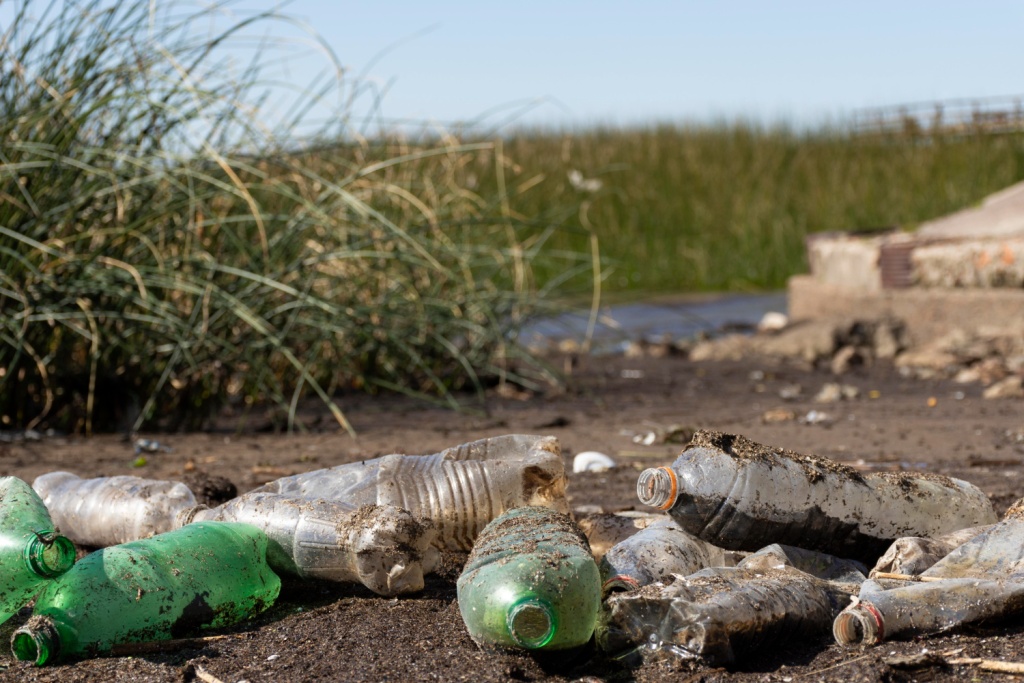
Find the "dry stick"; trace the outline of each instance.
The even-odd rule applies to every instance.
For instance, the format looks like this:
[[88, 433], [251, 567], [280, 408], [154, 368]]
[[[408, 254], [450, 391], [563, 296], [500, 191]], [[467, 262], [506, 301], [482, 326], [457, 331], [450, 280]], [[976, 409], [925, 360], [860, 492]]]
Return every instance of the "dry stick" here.
[[884, 572], [875, 572], [872, 578], [903, 580], [923, 582], [936, 582], [945, 580], [945, 577], [937, 577], [905, 574]]
[[1016, 662], [1007, 662], [977, 658], [959, 658], [957, 659], [948, 659], [946, 663], [952, 665], [969, 664], [973, 664], [984, 670], [996, 672], [1024, 675], [1024, 663]]
[[223, 683], [223, 681], [215, 676], [209, 673], [196, 664], [195, 667], [195, 676], [205, 683]]

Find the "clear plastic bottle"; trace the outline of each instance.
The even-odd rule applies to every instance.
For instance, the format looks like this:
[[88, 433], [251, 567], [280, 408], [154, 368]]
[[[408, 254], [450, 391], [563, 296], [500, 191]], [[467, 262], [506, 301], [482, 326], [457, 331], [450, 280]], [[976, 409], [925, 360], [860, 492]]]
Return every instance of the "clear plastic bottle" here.
[[40, 666], [66, 658], [101, 654], [118, 643], [178, 638], [200, 629], [228, 626], [256, 615], [272, 605], [280, 592], [280, 580], [266, 564], [267, 536], [251, 525], [210, 522], [202, 522], [140, 541], [104, 548], [88, 555], [58, 579], [48, 585], [36, 600], [33, 616], [12, 635], [12, 651], [17, 659], [31, 661]]
[[820, 636], [856, 589], [854, 585], [824, 581], [792, 568], [755, 570], [735, 567], [705, 569], [686, 577], [678, 577], [669, 584], [653, 584], [635, 591], [615, 593], [606, 599], [597, 632], [597, 643], [602, 650], [628, 664], [651, 660], [696, 660], [712, 666], [730, 666], [743, 656], [765, 646]]
[[956, 548], [980, 533], [989, 529], [993, 525], [985, 525], [978, 527], [971, 527], [940, 536], [936, 538], [908, 537], [897, 539], [878, 560], [869, 575], [870, 579], [879, 574], [892, 574], [915, 575], [921, 574]]
[[180, 526], [177, 517], [199, 505], [193, 493], [184, 483], [147, 479], [128, 475], [83, 479], [69, 472], [58, 471], [41, 475], [34, 480], [33, 487], [46, 505], [57, 527], [73, 541], [84, 546], [104, 547], [141, 539], [172, 530]]
[[582, 531], [567, 515], [542, 507], [523, 507], [508, 511], [495, 519], [482, 531], [457, 583], [459, 609], [470, 635], [483, 648], [522, 648], [532, 650], [566, 650], [586, 645], [593, 634], [600, 603], [600, 582], [598, 570]]
[[672, 466], [645, 470], [638, 479], [637, 492], [642, 503], [667, 510], [682, 528], [704, 540], [727, 549], [755, 550], [773, 541], [873, 563], [892, 541], [903, 536], [932, 536], [997, 521], [992, 504], [982, 491], [966, 481], [923, 473], [862, 473], [825, 458], [800, 454], [755, 443], [744, 437], [700, 430]]
[[793, 568], [817, 578], [834, 582], [859, 585], [866, 580], [868, 571], [865, 565], [856, 561], [837, 557], [828, 554], [780, 544], [772, 544], [742, 559], [737, 566], [745, 569], [758, 570]]
[[270, 493], [254, 492], [245, 494], [212, 509], [197, 509], [191, 517], [196, 521], [209, 520], [249, 523], [259, 528], [270, 538], [268, 560], [275, 571], [301, 577], [343, 582], [358, 582], [379, 594], [389, 596], [419, 591], [424, 588], [424, 574], [431, 572], [439, 564], [440, 552], [432, 544], [437, 532], [429, 523], [421, 523], [406, 510], [392, 506], [368, 505], [357, 507], [325, 500], [303, 500]]
[[686, 576], [707, 567], [734, 566], [738, 559], [734, 551], [728, 551], [701, 540], [683, 530], [673, 519], [661, 519], [614, 546], [606, 552], [599, 565], [602, 581], [602, 589], [605, 594], [617, 590], [631, 590], [660, 581], [665, 581], [675, 574]]
[[921, 582], [883, 582], [879, 579], [865, 582], [856, 601], [837, 616], [833, 626], [834, 637], [840, 645], [876, 644], [886, 639], [941, 632], [961, 625], [1019, 613], [1024, 598], [1024, 501], [1019, 501], [1007, 513], [1003, 520], [960, 545], [920, 575]]
[[576, 510], [573, 516], [587, 537], [594, 559], [600, 561], [609, 549], [657, 521], [668, 519], [667, 514], [656, 512], [648, 512], [628, 511], [613, 513], [589, 513], [581, 514]]
[[507, 510], [523, 506], [544, 506], [563, 512], [569, 512], [565, 496], [566, 479], [559, 444], [556, 438], [527, 435], [508, 435], [478, 440], [431, 455], [420, 456], [395, 454], [278, 479], [256, 490], [299, 498], [317, 498], [340, 501], [355, 505], [368, 504], [393, 505], [407, 509], [418, 519], [430, 519], [437, 529], [439, 542], [450, 549], [468, 551], [484, 526]]
[[49, 581], [69, 570], [74, 563], [76, 552], [73, 543], [65, 537], [58, 534], [41, 499], [27, 483], [15, 477], [0, 477], [0, 623], [4, 622], [22, 607]]

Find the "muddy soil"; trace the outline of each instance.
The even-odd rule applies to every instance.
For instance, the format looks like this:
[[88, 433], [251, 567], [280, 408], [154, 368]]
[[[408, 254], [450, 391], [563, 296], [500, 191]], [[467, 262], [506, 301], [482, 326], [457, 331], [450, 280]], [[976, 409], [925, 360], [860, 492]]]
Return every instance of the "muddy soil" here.
[[[209, 497], [247, 491], [281, 476], [395, 452], [426, 454], [479, 438], [510, 433], [551, 434], [560, 439], [568, 472], [576, 453], [593, 449], [614, 456], [619, 466], [607, 472], [570, 474], [569, 505], [576, 512], [642, 510], [634, 492], [637, 474], [646, 467], [670, 464], [691, 429], [706, 428], [744, 435], [758, 442], [830, 458], [863, 471], [923, 471], [966, 479], [983, 488], [1000, 514], [1024, 495], [1024, 400], [984, 400], [980, 385], [905, 378], [883, 362], [838, 377], [782, 361], [694, 362], [680, 356], [631, 358], [617, 357], [577, 359], [566, 391], [544, 396], [490, 396], [485, 411], [461, 414], [396, 398], [350, 397], [342, 405], [359, 434], [351, 438], [314, 409], [304, 415], [309, 431], [293, 436], [257, 431], [261, 421], [251, 415], [245, 427], [192, 434], [149, 434], [164, 448], [138, 457], [129, 441], [118, 436], [54, 437], [0, 444], [0, 474], [31, 479], [56, 469], [87, 476], [129, 474], [186, 481]], [[166, 652], [143, 652], [41, 668], [13, 660], [5, 646], [0, 653], [0, 680], [37, 681], [419, 681], [823, 681], [827, 682], [1007, 680], [1007, 674], [990, 672], [977, 663], [946, 663], [960, 659], [1024, 662], [1024, 618], [976, 626], [939, 637], [885, 643], [872, 649], [841, 649], [828, 634], [773, 644], [739, 662], [733, 670], [651, 664], [628, 670], [590, 651], [552, 658], [482, 652], [468, 636], [458, 612], [455, 583], [465, 557], [450, 554], [421, 594], [397, 599], [382, 598], [357, 585], [287, 582], [275, 607], [252, 621]], [[813, 402], [823, 384], [838, 381], [858, 388], [860, 396], [826, 404]], [[0, 628], [0, 644], [29, 616], [27, 608]], [[919, 657], [924, 650], [942, 657]]]

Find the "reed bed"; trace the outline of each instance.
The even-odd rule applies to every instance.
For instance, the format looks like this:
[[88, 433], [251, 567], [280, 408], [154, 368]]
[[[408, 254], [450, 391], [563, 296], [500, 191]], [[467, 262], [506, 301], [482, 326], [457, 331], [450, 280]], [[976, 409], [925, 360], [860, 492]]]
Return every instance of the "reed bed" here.
[[[985, 196], [1024, 178], [1024, 137], [1020, 134], [997, 135], [979, 134], [940, 135], [916, 134], [859, 135], [840, 127], [800, 130], [740, 122], [709, 125], [655, 125], [625, 129], [597, 127], [577, 131], [523, 130], [509, 136], [504, 148], [523, 179], [542, 177], [552, 180], [518, 196], [511, 208], [525, 216], [571, 197], [581, 202], [573, 229], [558, 233], [554, 246], [570, 250], [585, 250], [593, 233], [610, 265], [603, 290], [611, 296], [636, 297], [651, 293], [778, 290], [789, 276], [806, 270], [804, 239], [810, 233], [835, 230], [867, 230], [886, 227], [910, 229], [921, 222], [973, 204]], [[481, 173], [483, 185], [494, 182]]]
[[[182, 6], [176, 3], [41, 2], [26, 0], [14, 4], [16, 18], [0, 35], [0, 429], [49, 427], [77, 431], [201, 428], [218, 415], [268, 414], [283, 428], [295, 428], [301, 399], [315, 395], [329, 407], [340, 425], [352, 429], [334, 398], [346, 391], [398, 391], [458, 405], [454, 392], [506, 381], [536, 388], [554, 376], [513, 342], [522, 323], [552, 307], [559, 292], [591, 281], [591, 256], [548, 248], [569, 209], [521, 215], [509, 210], [518, 190], [514, 186], [488, 194], [465, 184], [459, 170], [485, 157], [497, 188], [508, 161], [499, 143], [434, 136], [422, 142], [372, 141], [344, 133], [329, 153], [299, 150], [290, 128], [269, 132], [260, 115], [261, 63], [231, 70], [218, 48], [282, 18], [269, 14], [246, 17], [211, 35], [210, 22], [222, 21], [221, 6]], [[557, 277], [535, 278], [535, 267], [543, 263]]]

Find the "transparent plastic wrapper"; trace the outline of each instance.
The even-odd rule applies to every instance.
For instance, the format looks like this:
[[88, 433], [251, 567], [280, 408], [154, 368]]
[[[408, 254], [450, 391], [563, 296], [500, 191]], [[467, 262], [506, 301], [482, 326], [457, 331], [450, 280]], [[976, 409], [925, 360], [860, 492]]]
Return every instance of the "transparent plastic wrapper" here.
[[612, 547], [650, 525], [660, 520], [668, 519], [667, 514], [647, 512], [628, 511], [615, 513], [600, 513], [574, 514], [576, 521], [587, 537], [594, 559], [600, 561], [606, 552]]
[[893, 574], [914, 575], [921, 574], [959, 546], [985, 530], [990, 529], [991, 524], [978, 527], [972, 527], [946, 534], [936, 538], [908, 537], [897, 539], [877, 561], [869, 574], [870, 579], [879, 574]]
[[41, 499], [27, 483], [15, 477], [0, 477], [0, 623], [4, 622], [27, 603], [45, 584], [69, 570], [74, 563], [76, 552], [72, 542], [55, 531], [55, 527]]
[[256, 491], [307, 499], [316, 498], [345, 502], [354, 505], [368, 504], [393, 505], [407, 509], [417, 518], [432, 520], [438, 532], [438, 542], [449, 549], [469, 551], [477, 535], [488, 523], [507, 510], [523, 506], [544, 506], [563, 513], [569, 512], [565, 496], [566, 478], [559, 445], [556, 438], [527, 435], [507, 435], [475, 441], [431, 455], [420, 456], [395, 454], [295, 475], [270, 482]]
[[178, 516], [197, 507], [198, 503], [192, 491], [184, 483], [147, 479], [128, 475], [83, 479], [69, 472], [57, 471], [38, 476], [32, 485], [49, 510], [55, 524], [72, 541], [85, 546], [104, 547], [146, 538], [175, 529], [179, 526]]
[[12, 634], [13, 656], [40, 666], [69, 658], [102, 654], [116, 644], [183, 637], [200, 629], [228, 626], [255, 616], [273, 604], [280, 592], [280, 580], [266, 563], [267, 536], [251, 525], [210, 522], [201, 522], [143, 540], [105, 548], [87, 555], [59, 578], [50, 583], [37, 598], [32, 617]]
[[191, 519], [196, 521], [209, 520], [247, 523], [262, 529], [269, 537], [268, 561], [275, 571], [305, 578], [359, 583], [379, 594], [389, 596], [420, 591], [424, 586], [424, 575], [434, 570], [440, 559], [440, 552], [432, 545], [436, 532], [429, 522], [419, 522], [406, 510], [388, 505], [366, 505], [355, 508], [330, 501], [293, 499], [280, 495], [256, 492], [243, 495], [212, 509], [197, 509]]
[[921, 574], [918, 581], [890, 587], [880, 581], [866, 581], [857, 599], [837, 617], [833, 626], [834, 637], [840, 645], [875, 644], [886, 639], [941, 632], [961, 625], [988, 619], [1006, 617], [1024, 612], [1024, 501], [1018, 501], [1001, 521], [960, 545]]
[[616, 593], [606, 598], [597, 633], [597, 643], [601, 649], [628, 665], [659, 659], [690, 660], [713, 666], [730, 666], [739, 658], [765, 646], [798, 639], [820, 637], [857, 589], [857, 585], [828, 582], [792, 568], [755, 570], [734, 567], [705, 569], [686, 577], [678, 577], [670, 584], [653, 584], [631, 592]]
[[736, 551], [728, 551], [701, 540], [683, 530], [673, 519], [662, 519], [646, 527], [608, 550], [599, 564], [603, 593], [619, 590], [634, 590], [642, 586], [669, 579], [673, 574], [688, 575], [708, 567], [735, 566], [739, 558]]
[[647, 469], [638, 478], [637, 493], [642, 503], [667, 510], [682, 528], [704, 540], [727, 549], [755, 550], [769, 543], [781, 543], [873, 563], [895, 539], [906, 536], [933, 537], [959, 529], [993, 523], [997, 519], [991, 503], [982, 491], [966, 481], [924, 473], [862, 473], [825, 458], [801, 454], [756, 443], [744, 437], [700, 430], [672, 466]]
[[592, 637], [600, 604], [600, 582], [598, 570], [583, 533], [568, 515], [541, 507], [523, 507], [508, 511], [494, 520], [481, 532], [457, 582], [458, 605], [469, 634], [478, 645], [485, 649], [509, 648], [548, 651], [562, 651], [586, 645]]

